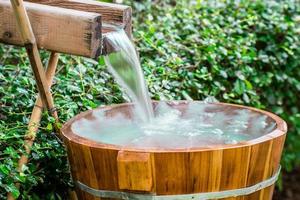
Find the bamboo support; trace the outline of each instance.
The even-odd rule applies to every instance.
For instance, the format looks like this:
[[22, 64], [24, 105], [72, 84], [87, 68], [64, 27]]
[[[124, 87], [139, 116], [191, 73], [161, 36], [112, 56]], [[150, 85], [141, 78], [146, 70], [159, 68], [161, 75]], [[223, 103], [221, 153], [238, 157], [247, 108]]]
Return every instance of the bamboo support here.
[[[43, 106], [42, 101], [40, 96], [37, 97], [36, 103], [31, 115], [30, 121], [28, 125], [28, 131], [25, 137], [25, 149], [26, 155], [22, 155], [19, 161], [18, 167], [18, 171], [22, 172], [22, 166], [28, 162], [28, 157], [27, 155], [30, 154], [30, 149], [35, 139], [39, 124], [40, 123], [43, 109]], [[51, 87], [52, 83], [55, 73], [59, 57], [58, 53], [53, 52], [50, 57], [47, 70], [46, 71], [46, 76], [49, 87]], [[57, 112], [54, 112], [54, 116], [57, 120], [58, 119]]]
[[[28, 163], [28, 155], [30, 154], [32, 145], [33, 145], [39, 125], [41, 119], [43, 108], [42, 100], [40, 96], [38, 96], [36, 101], [35, 106], [32, 112], [29, 124], [28, 125], [28, 131], [25, 136], [24, 146], [25, 150], [25, 152], [20, 158], [18, 164], [18, 170], [19, 172], [23, 172], [22, 168], [24, 167], [22, 166]], [[46, 72], [46, 77], [48, 86], [51, 87], [55, 73], [57, 66], [59, 55], [58, 53], [52, 52], [49, 59], [48, 66]], [[14, 200], [14, 198], [11, 193], [8, 193], [7, 199], [10, 200]], [[54, 116], [57, 121], [58, 119], [57, 112], [53, 112]], [[18, 182], [15, 186], [19, 189], [20, 185]]]
[[[31, 148], [35, 139], [36, 133], [38, 129], [38, 124], [40, 123], [42, 112], [43, 107], [46, 107], [56, 120], [59, 120], [56, 112], [54, 109], [53, 100], [52, 96], [50, 92], [50, 86], [52, 82], [55, 72], [58, 60], [59, 54], [53, 52], [50, 57], [46, 74], [45, 73], [39, 53], [35, 37], [32, 30], [29, 19], [24, 6], [22, 0], [11, 0], [11, 2], [19, 29], [20, 32], [33, 70], [36, 82], [38, 87], [39, 95], [36, 102], [36, 106], [34, 107], [28, 127], [28, 132], [25, 138], [25, 154], [22, 155], [18, 163], [18, 171], [22, 173], [22, 166], [28, 162], [28, 155], [30, 154]], [[12, 195], [12, 193], [8, 193], [7, 199], [12, 200], [16, 199]], [[20, 187], [20, 184], [16, 182], [16, 187]]]
[[23, 1], [21, 0], [11, 0], [12, 8], [13, 6], [15, 16], [18, 24], [21, 35], [24, 41], [24, 44], [28, 44], [28, 43], [32, 44], [36, 43], [32, 28], [24, 6], [23, 5]]
[[23, 4], [23, 0], [10, 0], [15, 14], [17, 23], [19, 27], [19, 30], [23, 39], [26, 50], [30, 60], [31, 65], [36, 81], [39, 93], [41, 97], [44, 106], [50, 111], [52, 111], [54, 107], [53, 104], [53, 100], [48, 86], [47, 86], [45, 73], [41, 60], [36, 42], [35, 37], [32, 30], [29, 19], [26, 12], [25, 8]]

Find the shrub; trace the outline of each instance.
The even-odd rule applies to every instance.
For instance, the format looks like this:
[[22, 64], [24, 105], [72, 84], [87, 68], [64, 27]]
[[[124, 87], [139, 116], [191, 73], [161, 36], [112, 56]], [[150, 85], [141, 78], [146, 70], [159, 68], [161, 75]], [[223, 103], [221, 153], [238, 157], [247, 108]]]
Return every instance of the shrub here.
[[[35, 83], [24, 49], [17, 49], [6, 46], [1, 46], [0, 71], [0, 199], [6, 199], [6, 193], [11, 190], [17, 197], [21, 191], [20, 199], [65, 199], [68, 191], [68, 187], [72, 186], [69, 171], [65, 149], [52, 132], [52, 123], [54, 120], [45, 113], [35, 142], [33, 146], [28, 165], [24, 167], [24, 173], [19, 173], [16, 171], [17, 163], [21, 153], [24, 151], [23, 144], [23, 140], [30, 114], [35, 102], [36, 90]], [[89, 59], [71, 56], [61, 55], [53, 88], [53, 94], [60, 118], [63, 122], [80, 112], [91, 109], [103, 104], [120, 103], [123, 98], [118, 86], [114, 82], [112, 78], [105, 70], [105, 66], [95, 61]], [[14, 185], [16, 181], [21, 182], [21, 188], [20, 192]], [[46, 62], [49, 55], [43, 51], [42, 56]]]
[[[289, 123], [289, 134], [282, 164], [286, 170], [291, 170], [300, 162], [300, 117], [299, 113], [300, 105], [298, 101], [300, 88], [300, 40], [294, 17], [300, 14], [299, 6], [296, 1], [287, 0], [283, 1], [230, 1], [152, 1], [148, 0], [139, 2], [129, 2], [134, 8], [134, 31], [135, 39], [151, 94], [153, 99], [202, 99], [208, 96], [214, 96], [221, 101], [250, 105], [272, 111], [284, 118]], [[65, 151], [62, 145], [52, 133], [51, 117], [44, 113], [42, 123], [30, 156], [30, 161], [21, 174], [16, 171], [17, 162], [20, 155], [23, 151], [23, 139], [31, 110], [34, 104], [36, 91], [35, 84], [24, 50], [1, 45], [0, 50], [0, 193], [0, 199], [6, 199], [6, 191], [11, 191], [22, 199], [65, 199], [67, 194], [67, 188], [72, 186]], [[78, 113], [104, 104], [119, 103], [127, 99], [106, 71], [102, 58], [97, 62], [89, 59], [63, 55], [60, 60], [58, 71], [53, 88], [54, 98], [63, 122]], [[21, 182], [20, 191], [13, 186], [16, 181]], [[47, 53], [43, 52], [42, 56], [46, 62]]]

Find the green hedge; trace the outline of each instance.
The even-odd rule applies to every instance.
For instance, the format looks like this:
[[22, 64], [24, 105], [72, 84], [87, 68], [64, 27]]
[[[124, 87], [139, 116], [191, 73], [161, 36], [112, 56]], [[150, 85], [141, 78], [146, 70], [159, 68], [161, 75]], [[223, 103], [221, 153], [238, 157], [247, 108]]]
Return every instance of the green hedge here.
[[[141, 58], [142, 64], [153, 99], [202, 99], [208, 96], [213, 96], [222, 101], [248, 105], [272, 111], [285, 119], [289, 125], [289, 133], [282, 162], [284, 169], [291, 170], [299, 164], [300, 158], [300, 102], [300, 36], [294, 17], [300, 14], [299, 2], [295, 1], [239, 1], [192, 1], [151, 1], [128, 2], [134, 7], [134, 31], [135, 39]], [[34, 104], [36, 90], [26, 55], [24, 50], [1, 45], [0, 50], [0, 199], [5, 199], [6, 191], [11, 191], [22, 199], [66, 199], [68, 187], [72, 186], [65, 151], [63, 147], [52, 132], [51, 117], [44, 114], [40, 130], [30, 156], [30, 163], [24, 167], [24, 173], [20, 174], [15, 170], [19, 156], [23, 149], [23, 138], [31, 111]], [[53, 90], [56, 105], [59, 109], [61, 118], [65, 121], [79, 112], [96, 107], [103, 104], [120, 103], [127, 99], [106, 71], [102, 58], [98, 62], [88, 59], [63, 55], [60, 60], [59, 67]], [[13, 186], [16, 181], [22, 182], [20, 191]], [[44, 51], [42, 57], [45, 58], [49, 55]]]
[[296, 1], [244, 1], [232, 1], [198, 1], [194, 3], [187, 1], [164, 1], [160, 3], [133, 3], [137, 15], [135, 19], [135, 32], [136, 40], [151, 93], [155, 99], [203, 99], [208, 96], [214, 96], [220, 101], [248, 105], [272, 111], [286, 120], [289, 127], [289, 133], [282, 162], [284, 169], [291, 170], [300, 162], [300, 26], [295, 21], [295, 17], [300, 15], [300, 4]]
[[144, 69], [151, 92], [154, 98], [181, 99], [202, 99], [208, 96], [214, 96], [221, 101], [253, 106], [271, 111], [279, 115], [287, 121], [289, 128], [289, 133], [282, 163], [285, 170], [290, 170], [299, 163], [300, 159], [300, 30], [294, 18], [300, 14], [300, 4], [296, 1], [246, 1], [232, 1], [196, 1], [199, 3], [192, 3], [188, 1], [165, 1], [158, 4], [144, 3], [135, 3], [134, 7], [137, 14], [135, 21], [135, 32]]

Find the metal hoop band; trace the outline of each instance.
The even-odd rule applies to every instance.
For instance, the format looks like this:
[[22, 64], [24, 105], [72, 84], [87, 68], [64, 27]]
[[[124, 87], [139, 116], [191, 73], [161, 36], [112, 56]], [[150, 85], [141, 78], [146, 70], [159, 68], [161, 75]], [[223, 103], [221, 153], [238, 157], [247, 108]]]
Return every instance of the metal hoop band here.
[[92, 188], [84, 184], [79, 181], [75, 181], [78, 188], [94, 196], [104, 198], [114, 198], [126, 200], [197, 200], [201, 200], [218, 199], [230, 197], [234, 197], [248, 195], [268, 187], [274, 184], [277, 180], [279, 176], [281, 169], [281, 165], [273, 176], [268, 179], [258, 183], [252, 186], [247, 187], [238, 189], [228, 190], [215, 192], [199, 193], [192, 194], [172, 195], [167, 195], [145, 194], [139, 194], [126, 192], [116, 191], [100, 190]]

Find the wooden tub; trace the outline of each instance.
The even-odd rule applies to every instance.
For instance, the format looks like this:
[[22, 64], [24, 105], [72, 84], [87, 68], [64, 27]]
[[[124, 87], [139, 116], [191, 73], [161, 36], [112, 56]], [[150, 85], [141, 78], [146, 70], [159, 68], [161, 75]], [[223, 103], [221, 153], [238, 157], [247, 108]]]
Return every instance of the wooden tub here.
[[[72, 132], [71, 125], [78, 119], [92, 117], [92, 111], [84, 112], [73, 118], [63, 126], [62, 132], [67, 149], [73, 178], [76, 185], [76, 192], [79, 199], [168, 199], [172, 200], [181, 199], [207, 199], [213, 192], [235, 190], [252, 187], [251, 194], [245, 194], [241, 196], [222, 198], [223, 199], [267, 200], [272, 198], [274, 187], [274, 181], [262, 190], [259, 184], [275, 178], [278, 173], [280, 160], [287, 130], [286, 123], [277, 116], [271, 113], [248, 107], [221, 103], [216, 104], [229, 108], [228, 110], [246, 109], [266, 115], [271, 120], [276, 121], [276, 128], [271, 132], [255, 139], [232, 145], [218, 145], [207, 148], [177, 149], [135, 149], [100, 143], [79, 136]], [[131, 104], [122, 104], [107, 107], [109, 115], [118, 112], [128, 113]], [[181, 102], [173, 106], [183, 109], [188, 102]], [[201, 197], [203, 193], [208, 193], [208, 197]]]

